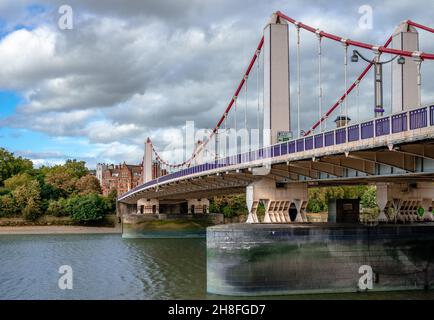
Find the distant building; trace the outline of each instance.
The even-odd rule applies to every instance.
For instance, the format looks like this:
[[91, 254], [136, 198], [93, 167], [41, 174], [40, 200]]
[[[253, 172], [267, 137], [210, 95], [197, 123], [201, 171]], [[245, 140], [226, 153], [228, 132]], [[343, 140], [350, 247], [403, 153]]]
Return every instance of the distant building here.
[[103, 181], [103, 172], [108, 169], [114, 169], [114, 165], [110, 165], [103, 163], [98, 163], [96, 167], [96, 176], [102, 187]]
[[[108, 195], [111, 191], [116, 190], [118, 195], [124, 194], [133, 188], [143, 183], [142, 172], [143, 165], [129, 165], [125, 163], [118, 165], [97, 164], [96, 175], [101, 184], [103, 195]], [[155, 162], [154, 161], [152, 171], [153, 179], [167, 174], [166, 169], [161, 169], [159, 163]]]

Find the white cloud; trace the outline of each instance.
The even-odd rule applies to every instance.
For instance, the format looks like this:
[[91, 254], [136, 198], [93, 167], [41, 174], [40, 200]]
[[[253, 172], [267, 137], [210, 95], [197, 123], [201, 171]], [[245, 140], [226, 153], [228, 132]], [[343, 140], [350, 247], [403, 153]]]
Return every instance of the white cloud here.
[[[142, 1], [138, 0], [74, 1], [75, 23], [73, 30], [62, 31], [57, 28], [57, 8], [62, 0], [41, 0], [42, 5], [47, 7], [47, 12], [30, 16], [26, 8], [32, 1], [19, 0], [12, 3], [0, 1], [0, 17], [6, 21], [8, 35], [0, 40], [0, 89], [17, 90], [25, 99], [13, 116], [0, 120], [0, 125], [43, 132], [54, 137], [75, 137], [67, 142], [77, 144], [84, 139], [96, 151], [86, 156], [90, 159], [139, 162], [143, 151], [143, 142], [149, 135], [165, 157], [176, 159], [182, 146], [178, 137], [186, 120], [194, 120], [197, 128], [207, 128], [214, 126], [233, 94], [249, 59], [253, 53], [269, 15], [276, 10], [281, 10], [302, 21], [325, 30], [358, 40], [381, 43], [400, 21], [406, 18], [430, 24], [434, 4], [424, 2], [425, 11], [416, 4], [409, 7], [406, 1], [374, 2], [374, 30], [367, 32], [358, 29], [358, 8], [364, 1], [346, 3], [315, 0], [308, 4], [303, 1], [212, 1]], [[316, 37], [303, 31], [302, 42], [302, 123], [306, 130], [317, 117], [317, 84]], [[324, 112], [342, 93], [343, 81], [343, 50], [341, 45], [324, 40], [323, 62]], [[361, 99], [361, 105], [371, 106], [373, 92], [369, 88], [372, 75], [368, 75]], [[249, 81], [249, 107], [256, 110], [256, 80], [254, 74]], [[421, 34], [423, 50], [434, 51], [434, 44], [426, 34]], [[364, 66], [360, 63], [350, 65], [351, 81]], [[424, 81], [426, 96], [432, 97], [434, 82]], [[424, 79], [430, 79], [434, 69], [423, 65]], [[291, 58], [295, 58], [294, 33], [293, 28], [290, 35], [291, 47]], [[291, 59], [292, 93], [295, 87], [295, 63]], [[31, 25], [31, 30], [24, 29], [13, 31], [13, 27], [20, 24]], [[295, 119], [295, 95], [292, 94], [293, 124]], [[249, 114], [249, 123], [256, 123], [256, 114]], [[370, 114], [371, 108], [363, 113]], [[350, 110], [355, 111], [353, 103]]]

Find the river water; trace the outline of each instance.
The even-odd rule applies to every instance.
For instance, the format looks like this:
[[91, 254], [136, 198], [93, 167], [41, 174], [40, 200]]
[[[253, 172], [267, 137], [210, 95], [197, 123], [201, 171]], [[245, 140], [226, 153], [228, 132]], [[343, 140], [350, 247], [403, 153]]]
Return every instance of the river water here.
[[[0, 235], [0, 299], [218, 299], [230, 297], [215, 296], [206, 294], [206, 239], [122, 239], [120, 235], [112, 234], [108, 235]], [[434, 299], [434, 292], [415, 291], [409, 292], [372, 293], [290, 296], [276, 298], [304, 299]], [[61, 265], [70, 265], [73, 272], [73, 290], [59, 290], [58, 280], [62, 276], [58, 271]]]

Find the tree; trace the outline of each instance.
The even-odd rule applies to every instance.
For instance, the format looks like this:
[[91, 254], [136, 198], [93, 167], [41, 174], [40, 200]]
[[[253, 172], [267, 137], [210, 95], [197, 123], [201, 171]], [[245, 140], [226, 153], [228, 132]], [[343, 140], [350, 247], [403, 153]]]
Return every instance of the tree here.
[[91, 175], [85, 175], [87, 176], [82, 176], [77, 182], [75, 187], [76, 189], [80, 195], [95, 194], [101, 194], [102, 190], [99, 181], [95, 176]]
[[59, 217], [68, 215], [67, 204], [67, 200], [63, 198], [61, 198], [57, 200], [49, 200], [46, 212], [48, 215], [55, 216]]
[[69, 198], [66, 207], [68, 212], [73, 220], [77, 222], [84, 223], [89, 223], [99, 221], [103, 219], [104, 215], [108, 212], [108, 208], [107, 203], [102, 196], [94, 194], [82, 196], [76, 196]]
[[371, 187], [367, 189], [363, 195], [362, 194], [360, 205], [361, 203], [362, 208], [377, 208], [376, 189], [375, 187]]
[[3, 148], [0, 148], [0, 186], [2, 186], [5, 180], [19, 173], [30, 172], [33, 168], [33, 164], [30, 160], [19, 157], [15, 157], [14, 154], [9, 152]]
[[63, 167], [64, 167], [65, 171], [72, 175], [74, 177], [78, 179], [89, 174], [89, 170], [87, 169], [85, 165], [85, 161], [77, 161], [76, 159], [70, 160], [71, 159], [67, 160]]
[[61, 195], [65, 197], [69, 196], [76, 191], [75, 187], [77, 180], [72, 174], [64, 170], [63, 166], [55, 166], [46, 174], [45, 181], [48, 184], [61, 191]]
[[235, 213], [233, 208], [227, 205], [225, 206], [224, 206], [223, 210], [223, 214], [225, 218], [230, 218], [234, 216], [235, 214], [233, 213]]
[[20, 173], [18, 174], [13, 176], [4, 181], [4, 186], [11, 191], [13, 191], [19, 187], [28, 185], [32, 179], [32, 177], [27, 173]]
[[106, 199], [108, 203], [108, 211], [111, 213], [117, 212], [116, 211], [117, 193], [117, 190], [115, 189], [113, 189], [108, 195], [106, 198]]
[[41, 206], [40, 189], [38, 181], [32, 180], [25, 185], [18, 186], [12, 193], [16, 206], [18, 210], [22, 211], [24, 217], [29, 220], [35, 220], [42, 214]]
[[25, 219], [30, 221], [34, 221], [38, 219], [42, 214], [42, 211], [39, 203], [36, 199], [30, 198], [22, 211]]
[[19, 215], [21, 212], [11, 194], [7, 195], [0, 196], [0, 216], [7, 217]]

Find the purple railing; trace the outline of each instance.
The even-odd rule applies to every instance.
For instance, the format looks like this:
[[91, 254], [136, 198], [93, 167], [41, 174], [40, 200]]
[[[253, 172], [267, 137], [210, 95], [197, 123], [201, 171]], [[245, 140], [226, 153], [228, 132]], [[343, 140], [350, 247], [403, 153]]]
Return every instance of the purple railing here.
[[319, 134], [282, 143], [252, 151], [219, 159], [215, 161], [184, 169], [169, 174], [150, 181], [130, 190], [119, 198], [123, 198], [133, 193], [164, 182], [181, 177], [212, 170], [232, 165], [247, 163], [258, 160], [309, 150], [317, 149], [347, 142], [351, 142], [395, 133], [427, 127], [429, 117], [429, 125], [434, 126], [434, 105], [413, 110], [361, 123]]
[[298, 141], [297, 139], [296, 146], [297, 152], [305, 151], [304, 150], [304, 139], [299, 139]]
[[434, 105], [430, 106], [430, 124], [431, 126], [434, 125]]
[[384, 118], [376, 119], [375, 122], [375, 135], [378, 136], [386, 135], [390, 134], [390, 117], [386, 117]]
[[279, 145], [275, 145], [273, 148], [273, 155], [274, 157], [282, 155], [281, 154], [280, 150], [281, 146], [279, 143]]
[[288, 143], [283, 143], [281, 146], [281, 155], [286, 155], [288, 152]]
[[324, 135], [322, 134], [317, 134], [319, 135], [315, 135], [315, 148], [322, 148], [324, 143], [323, 138]]
[[427, 109], [426, 107], [415, 110], [413, 110], [409, 112], [410, 118], [410, 130], [421, 128], [427, 126]]
[[312, 150], [313, 148], [313, 138], [311, 135], [310, 137], [306, 137], [305, 140], [305, 150]]
[[356, 141], [359, 140], [359, 125], [353, 125], [348, 127], [348, 142]]
[[326, 148], [328, 146], [334, 145], [334, 131], [330, 132], [328, 132], [324, 134], [325, 144]]
[[407, 113], [400, 113], [402, 114], [392, 115], [392, 133], [397, 133], [402, 132], [407, 130]]
[[374, 135], [373, 125], [373, 121], [369, 121], [361, 124], [361, 139], [363, 139], [372, 138]]
[[288, 142], [288, 146], [289, 152], [287, 153], [294, 153], [296, 152], [295, 145], [295, 141], [290, 141], [292, 142]]
[[336, 144], [341, 144], [346, 142], [346, 128], [339, 128], [341, 129], [336, 129]]

